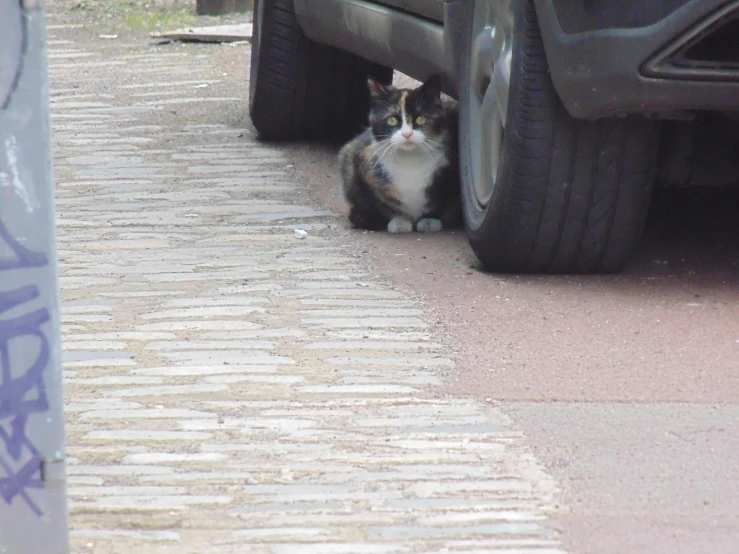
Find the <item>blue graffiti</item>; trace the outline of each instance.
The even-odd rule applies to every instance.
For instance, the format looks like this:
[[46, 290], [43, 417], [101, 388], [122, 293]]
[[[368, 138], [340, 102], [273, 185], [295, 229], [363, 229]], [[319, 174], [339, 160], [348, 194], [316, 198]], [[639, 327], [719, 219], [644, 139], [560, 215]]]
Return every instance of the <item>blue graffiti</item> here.
[[[10, 505], [16, 497], [23, 499], [34, 513], [42, 516], [42, 511], [29, 495], [29, 490], [43, 487], [41, 468], [44, 458], [26, 433], [29, 419], [32, 415], [47, 412], [49, 405], [43, 375], [49, 361], [50, 349], [48, 338], [42, 326], [51, 319], [47, 308], [27, 310], [19, 316], [7, 317], [8, 312], [18, 311], [41, 296], [38, 287], [32, 284], [6, 291], [0, 290], [0, 498]], [[0, 220], [0, 246], [7, 245], [14, 256], [0, 260], [0, 273], [9, 270], [46, 266], [49, 261], [44, 254], [27, 249], [15, 239]], [[28, 352], [36, 352], [35, 359], [28, 363]], [[19, 368], [13, 353], [25, 362]], [[33, 342], [37, 348], [30, 349]]]

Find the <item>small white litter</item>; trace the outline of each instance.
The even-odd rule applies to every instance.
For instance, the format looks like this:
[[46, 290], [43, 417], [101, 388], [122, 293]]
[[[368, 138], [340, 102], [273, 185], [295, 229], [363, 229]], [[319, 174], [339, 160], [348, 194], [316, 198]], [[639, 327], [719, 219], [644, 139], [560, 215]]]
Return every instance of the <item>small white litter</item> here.
[[294, 230], [294, 237], [298, 239], [305, 239], [309, 236], [308, 235], [307, 231], [299, 229]]
[[210, 85], [207, 83], [202, 83], [194, 86], [194, 88], [206, 88]]

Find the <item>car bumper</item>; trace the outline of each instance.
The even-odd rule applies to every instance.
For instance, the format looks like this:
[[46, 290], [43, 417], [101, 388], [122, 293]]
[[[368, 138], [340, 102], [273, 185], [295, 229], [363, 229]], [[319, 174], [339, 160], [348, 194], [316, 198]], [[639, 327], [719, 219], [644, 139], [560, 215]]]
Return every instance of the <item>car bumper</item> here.
[[555, 6], [558, 0], [534, 0], [554, 85], [567, 110], [575, 117], [589, 119], [637, 112], [654, 114], [661, 117], [677, 116], [686, 110], [706, 110], [739, 111], [739, 63], [714, 63], [709, 60], [685, 60], [685, 51], [697, 41], [704, 39], [733, 18], [739, 21], [739, 0], [690, 0], [647, 26], [602, 25], [609, 28], [590, 28], [575, 32], [565, 32]]

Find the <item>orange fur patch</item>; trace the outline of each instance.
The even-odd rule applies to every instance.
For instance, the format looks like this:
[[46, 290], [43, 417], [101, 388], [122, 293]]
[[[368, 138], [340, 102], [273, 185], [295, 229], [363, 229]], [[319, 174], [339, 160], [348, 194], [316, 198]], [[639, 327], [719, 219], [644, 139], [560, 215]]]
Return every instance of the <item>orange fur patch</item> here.
[[411, 121], [405, 109], [407, 97], [408, 97], [408, 92], [406, 91], [402, 93], [399, 103], [399, 107], [401, 114], [404, 114], [406, 122], [410, 124], [412, 122]]

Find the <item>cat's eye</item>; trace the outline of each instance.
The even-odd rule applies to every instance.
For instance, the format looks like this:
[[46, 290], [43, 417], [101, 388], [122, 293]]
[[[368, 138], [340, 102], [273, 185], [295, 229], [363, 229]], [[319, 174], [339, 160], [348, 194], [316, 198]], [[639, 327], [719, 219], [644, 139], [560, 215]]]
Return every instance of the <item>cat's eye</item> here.
[[416, 124], [421, 125], [422, 125], [426, 122], [426, 118], [423, 116], [417, 116], [415, 120]]
[[397, 117], [393, 116], [391, 116], [387, 118], [387, 122], [390, 126], [394, 126], [398, 125], [399, 121]]

